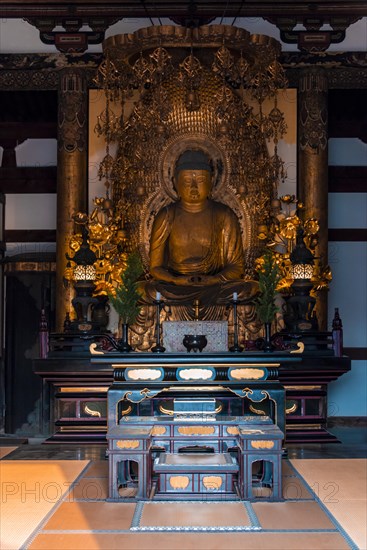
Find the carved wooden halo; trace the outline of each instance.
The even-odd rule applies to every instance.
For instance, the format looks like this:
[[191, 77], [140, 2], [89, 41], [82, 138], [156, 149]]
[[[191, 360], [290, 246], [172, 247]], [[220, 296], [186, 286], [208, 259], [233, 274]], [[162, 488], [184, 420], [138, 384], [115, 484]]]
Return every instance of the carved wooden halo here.
[[[149, 265], [150, 238], [153, 224], [156, 216], [160, 209], [172, 202], [172, 198], [168, 197], [166, 193], [162, 193], [160, 188], [152, 194], [148, 196], [142, 208], [142, 213], [139, 226], [139, 247], [143, 262], [143, 263], [147, 268]], [[177, 200], [177, 196], [172, 195], [175, 201]]]
[[[158, 190], [148, 197], [142, 208], [142, 214], [140, 219], [139, 234], [140, 250], [144, 265], [149, 266], [149, 247], [151, 231], [155, 216], [162, 207], [179, 199], [174, 187], [172, 178], [175, 165], [178, 157], [187, 149], [201, 149], [212, 159], [214, 168], [214, 180], [211, 195], [213, 199], [217, 198], [227, 186], [229, 178], [229, 160], [228, 155], [212, 138], [205, 134], [191, 133], [187, 133], [172, 138], [165, 147], [159, 157], [158, 162], [158, 176], [160, 184]], [[222, 168], [221, 173], [218, 169], [219, 164]]]
[[[233, 188], [229, 183], [230, 177], [230, 163], [228, 155], [219, 144], [206, 134], [188, 133], [171, 139], [160, 155], [158, 161], [159, 181], [160, 185], [154, 193], [148, 196], [142, 208], [139, 229], [140, 252], [145, 266], [149, 266], [149, 259], [150, 237], [154, 220], [159, 210], [173, 201], [178, 201], [178, 196], [174, 187], [172, 177], [177, 158], [187, 149], [201, 149], [213, 160], [214, 168], [214, 181], [211, 194], [211, 198], [227, 205], [235, 212], [240, 224], [245, 257], [247, 263], [253, 233], [248, 205], [240, 204]], [[218, 162], [222, 167], [222, 172], [218, 171]]]
[[230, 171], [228, 154], [221, 148], [219, 144], [206, 134], [186, 134], [177, 136], [170, 140], [160, 155], [159, 164], [159, 177], [161, 188], [172, 200], [176, 201], [178, 198], [173, 182], [173, 174], [177, 159], [185, 150], [194, 149], [199, 149], [205, 152], [213, 162], [214, 172], [214, 181], [211, 196], [214, 200], [220, 194], [222, 189], [227, 187]]

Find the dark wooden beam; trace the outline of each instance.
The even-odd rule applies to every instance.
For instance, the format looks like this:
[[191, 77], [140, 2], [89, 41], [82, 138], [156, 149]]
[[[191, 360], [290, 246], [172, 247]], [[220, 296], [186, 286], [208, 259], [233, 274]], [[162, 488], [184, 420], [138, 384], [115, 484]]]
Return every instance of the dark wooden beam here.
[[21, 194], [22, 193], [56, 193], [57, 185], [57, 166], [48, 166], [46, 167], [30, 167], [0, 168], [0, 173], [1, 189], [3, 193]]
[[28, 242], [35, 242], [33, 243], [42, 242], [56, 242], [56, 230], [39, 230], [34, 229], [30, 230], [5, 230], [5, 243]]
[[342, 193], [363, 193], [367, 191], [367, 166], [329, 166], [329, 173], [328, 177], [329, 187], [329, 192]]
[[367, 144], [367, 106], [365, 89], [342, 89], [340, 90], [331, 90], [329, 93], [329, 103], [328, 107], [329, 111], [328, 130], [329, 138], [358, 138]]
[[343, 349], [343, 353], [348, 356], [353, 360], [367, 360], [367, 347], [352, 347], [348, 348], [348, 347]]
[[328, 241], [347, 242], [367, 242], [367, 228], [355, 228], [347, 229], [343, 228], [337, 229], [330, 229], [329, 227], [328, 234]]
[[[5, 242], [56, 242], [56, 230], [5, 230]], [[350, 242], [363, 242], [367, 241], [367, 229], [329, 229], [329, 241]]]
[[192, 18], [194, 5], [195, 14], [200, 16], [233, 17], [255, 17], [265, 15], [286, 15], [315, 17], [321, 15], [341, 15], [348, 17], [355, 15], [363, 16], [367, 14], [367, 3], [363, 0], [306, 0], [294, 2], [287, 0], [245, 0], [230, 0], [199, 0], [193, 4], [187, 0], [177, 0], [173, 2], [169, 0], [133, 0], [129, 2], [121, 2], [121, 0], [71, 0], [64, 2], [57, 0], [2, 0], [0, 8], [0, 17], [10, 18], [29, 17], [48, 18], [49, 20], [56, 17], [68, 18], [93, 17], [150, 18], [184, 16]]
[[0, 141], [12, 139], [23, 141], [27, 139], [57, 139], [57, 122], [23, 122], [19, 121], [15, 122], [9, 121], [4, 122], [0, 122]]

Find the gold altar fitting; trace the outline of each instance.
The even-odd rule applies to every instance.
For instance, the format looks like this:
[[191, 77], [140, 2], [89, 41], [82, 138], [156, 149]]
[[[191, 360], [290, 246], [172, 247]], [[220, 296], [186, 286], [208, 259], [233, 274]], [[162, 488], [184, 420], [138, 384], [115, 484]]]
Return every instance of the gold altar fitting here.
[[200, 305], [199, 300], [194, 300], [194, 320], [198, 321], [199, 320], [200, 312]]

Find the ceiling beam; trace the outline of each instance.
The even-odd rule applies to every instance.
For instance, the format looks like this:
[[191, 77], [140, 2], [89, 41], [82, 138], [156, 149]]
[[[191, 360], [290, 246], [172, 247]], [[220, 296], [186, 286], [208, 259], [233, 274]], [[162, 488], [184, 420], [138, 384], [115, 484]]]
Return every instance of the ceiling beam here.
[[187, 0], [177, 0], [173, 2], [166, 0], [135, 0], [128, 2], [121, 2], [121, 0], [71, 0], [64, 2], [57, 0], [2, 0], [0, 7], [0, 16], [9, 18], [32, 17], [43, 17], [47, 16], [51, 19], [55, 17], [91, 17], [98, 16], [109, 17], [132, 18], [191, 16], [194, 7], [197, 14], [202, 16], [231, 17], [252, 17], [278, 15], [326, 15], [363, 16], [367, 15], [367, 4], [365, 0], [314, 0], [300, 1], [278, 0], [274, 1], [258, 0], [230, 0], [202, 0], [192, 3]]
[[[71, 0], [66, 3], [61, 3], [57, 0], [12, 0], [3, 2], [0, 6], [0, 18], [22, 18], [39, 30], [41, 42], [54, 45], [62, 53], [84, 53], [90, 45], [101, 44], [104, 39], [106, 30], [112, 25], [123, 19], [136, 18], [148, 19], [153, 25], [155, 19], [159, 25], [161, 17], [169, 18], [172, 22], [188, 27], [195, 27], [212, 22], [216, 18], [233, 18], [233, 24], [237, 18], [261, 17], [275, 25], [280, 30], [282, 42], [296, 44], [301, 51], [320, 52], [324, 51], [333, 43], [340, 43], [344, 40], [346, 29], [360, 18], [367, 15], [367, 2], [363, 0], [352, 0], [348, 2], [344, 0], [314, 0], [291, 2], [287, 0], [268, 1], [260, 0], [231, 0], [202, 0], [196, 1], [178, 0], [174, 3], [164, 0], [134, 0], [129, 2], [92, 0]], [[297, 28], [299, 24], [303, 25], [303, 29]]]

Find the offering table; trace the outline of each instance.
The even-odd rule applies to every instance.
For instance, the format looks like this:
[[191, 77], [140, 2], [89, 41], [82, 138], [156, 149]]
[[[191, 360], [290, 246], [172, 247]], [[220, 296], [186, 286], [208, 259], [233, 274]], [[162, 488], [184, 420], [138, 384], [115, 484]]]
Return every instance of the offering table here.
[[[257, 417], [253, 416], [235, 417], [221, 416], [213, 420], [193, 420], [177, 419], [163, 415], [156, 417], [125, 417], [107, 432], [109, 464], [109, 500], [120, 501], [119, 487], [136, 486], [135, 497], [139, 499], [157, 498], [193, 499], [212, 498], [239, 498], [249, 500], [255, 499], [259, 493], [255, 491], [264, 488], [269, 489], [268, 497], [272, 500], [281, 500], [281, 467], [283, 434], [268, 416]], [[131, 463], [137, 464], [137, 475], [132, 476]], [[259, 476], [254, 471], [255, 462], [259, 468]]]
[[94, 356], [91, 360], [92, 364], [113, 367], [114, 379], [108, 393], [108, 427], [116, 423], [115, 408], [120, 418], [127, 415], [139, 416], [144, 415], [150, 416], [164, 414], [173, 414], [172, 399], [179, 397], [215, 397], [218, 403], [216, 414], [242, 416], [249, 414], [268, 414], [283, 433], [285, 432], [285, 389], [279, 381], [279, 370], [282, 365], [300, 362], [300, 357], [286, 352], [271, 353], [253, 352], [236, 354], [232, 353], [190, 353], [176, 354], [172, 353], [156, 354], [131, 353], [125, 354], [110, 352]]
[[[284, 363], [298, 362], [299, 358], [288, 353], [232, 353], [210, 354], [205, 353], [167, 354], [121, 354], [111, 352], [93, 357], [92, 362], [112, 366], [114, 373], [114, 380], [108, 391], [108, 422], [107, 435], [110, 466], [110, 499], [119, 500], [119, 487], [130, 477], [129, 462], [136, 462], [139, 471], [136, 498], [148, 498], [155, 482], [158, 487], [158, 496], [163, 498], [173, 494], [199, 499], [204, 494], [238, 495], [242, 498], [253, 498], [252, 483], [253, 462], [265, 462], [263, 478], [270, 472], [273, 499], [280, 499], [281, 455], [285, 429], [285, 391], [278, 379], [278, 369]], [[203, 413], [200, 419], [188, 416], [174, 417], [173, 403], [178, 400], [196, 403], [209, 398], [215, 402], [214, 417]], [[211, 459], [207, 451], [215, 453]], [[211, 482], [218, 488], [214, 492]]]

